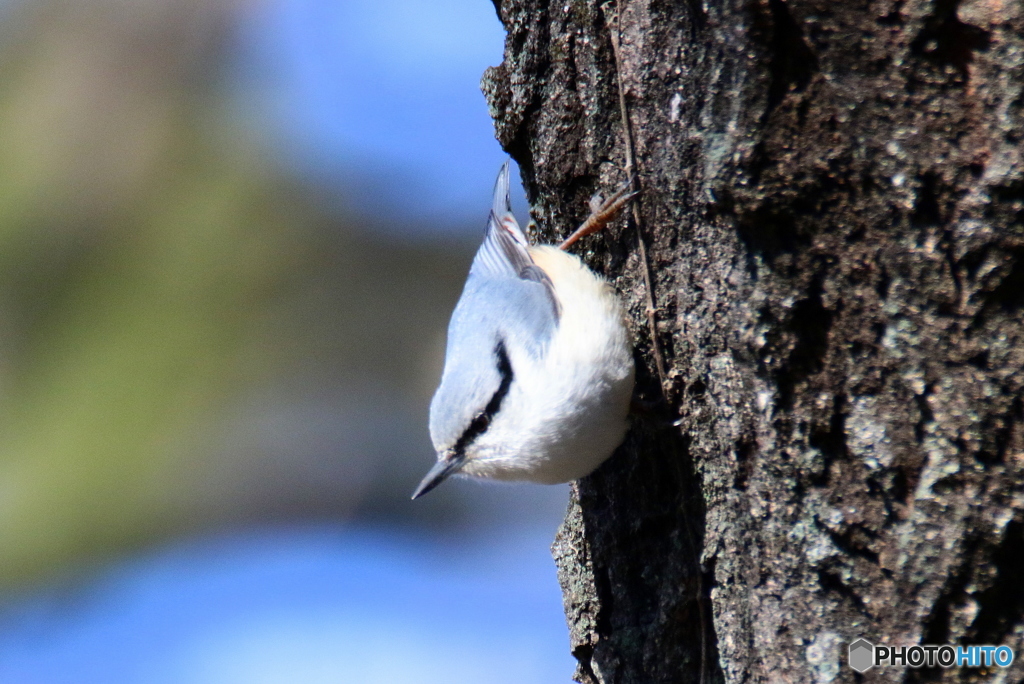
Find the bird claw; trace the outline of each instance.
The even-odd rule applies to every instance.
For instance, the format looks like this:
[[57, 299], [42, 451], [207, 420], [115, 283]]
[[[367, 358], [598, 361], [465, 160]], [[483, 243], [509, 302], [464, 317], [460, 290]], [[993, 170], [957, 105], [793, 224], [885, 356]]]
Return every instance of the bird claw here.
[[627, 202], [637, 195], [639, 191], [630, 191], [636, 176], [627, 180], [613, 195], [602, 202], [591, 200], [591, 213], [581, 226], [559, 245], [559, 249], [565, 250], [580, 239], [597, 232], [604, 228], [618, 213]]

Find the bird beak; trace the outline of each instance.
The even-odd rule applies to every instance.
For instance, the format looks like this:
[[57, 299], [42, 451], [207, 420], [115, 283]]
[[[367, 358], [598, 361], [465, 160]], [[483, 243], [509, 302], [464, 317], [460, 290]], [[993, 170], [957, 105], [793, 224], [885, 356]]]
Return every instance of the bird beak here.
[[416, 489], [411, 498], [414, 500], [427, 493], [436, 487], [451, 475], [459, 470], [465, 463], [465, 456], [461, 454], [456, 454], [451, 451], [445, 451], [441, 456], [437, 463], [432, 467]]

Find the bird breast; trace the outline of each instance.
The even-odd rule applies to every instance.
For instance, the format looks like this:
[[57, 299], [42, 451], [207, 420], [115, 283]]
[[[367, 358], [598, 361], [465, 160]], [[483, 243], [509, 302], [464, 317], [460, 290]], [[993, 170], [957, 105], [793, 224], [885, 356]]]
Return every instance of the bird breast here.
[[515, 379], [499, 415], [475, 447], [463, 472], [488, 478], [553, 483], [569, 481], [584, 476], [601, 464], [621, 442], [627, 428], [627, 413], [633, 386], [634, 368], [621, 302], [608, 283], [588, 269], [577, 257], [550, 246], [536, 246], [529, 250], [534, 261], [550, 278], [561, 307], [561, 317], [544, 353], [539, 356], [511, 343], [508, 350]]

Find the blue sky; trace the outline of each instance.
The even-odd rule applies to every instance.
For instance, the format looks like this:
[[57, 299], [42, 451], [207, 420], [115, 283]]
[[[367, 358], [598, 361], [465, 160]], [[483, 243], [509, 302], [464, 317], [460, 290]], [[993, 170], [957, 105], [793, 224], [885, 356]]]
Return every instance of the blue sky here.
[[465, 230], [468, 224], [477, 229], [485, 219], [494, 178], [505, 156], [496, 141], [479, 81], [485, 68], [502, 61], [504, 31], [489, 0], [389, 0], [340, 2], [324, 0], [272, 0], [252, 11], [241, 31], [237, 68], [242, 106], [268, 134], [275, 155], [283, 165], [338, 197], [343, 205], [362, 213], [405, 221], [411, 229]]
[[22, 684], [384, 684], [448, 684], [568, 682], [573, 669], [554, 566], [545, 545], [515, 534], [445, 545], [385, 528], [310, 526], [246, 532], [184, 542], [125, 561], [75, 589], [58, 589], [8, 605], [0, 615], [0, 681]]

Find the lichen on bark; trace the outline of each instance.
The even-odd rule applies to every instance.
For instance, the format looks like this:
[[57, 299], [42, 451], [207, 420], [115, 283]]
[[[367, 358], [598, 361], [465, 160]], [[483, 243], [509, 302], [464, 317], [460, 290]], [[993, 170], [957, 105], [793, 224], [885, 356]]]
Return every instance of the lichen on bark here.
[[[504, 64], [487, 71], [483, 84], [501, 144], [520, 164], [540, 239], [566, 235], [583, 218], [591, 193], [611, 191], [625, 180], [630, 136], [639, 187], [637, 220], [624, 220], [580, 244], [588, 263], [611, 279], [626, 303], [637, 347], [639, 396], [658, 407], [636, 418], [626, 442], [599, 471], [575, 484], [570, 509], [554, 544], [579, 682], [854, 681], [845, 646], [861, 636], [875, 643], [986, 643], [1024, 646], [1024, 303], [1024, 112], [1024, 11], [1020, 4], [979, 0], [869, 0], [841, 3], [818, 0], [570, 0], [499, 0], [497, 10], [507, 30]], [[982, 679], [980, 670], [886, 668], [866, 672], [864, 680]], [[648, 325], [646, 269], [651, 272], [654, 326]], [[1019, 681], [1024, 670], [1019, 661], [995, 678]], [[665, 359], [664, 376], [656, 371], [655, 351]]]

